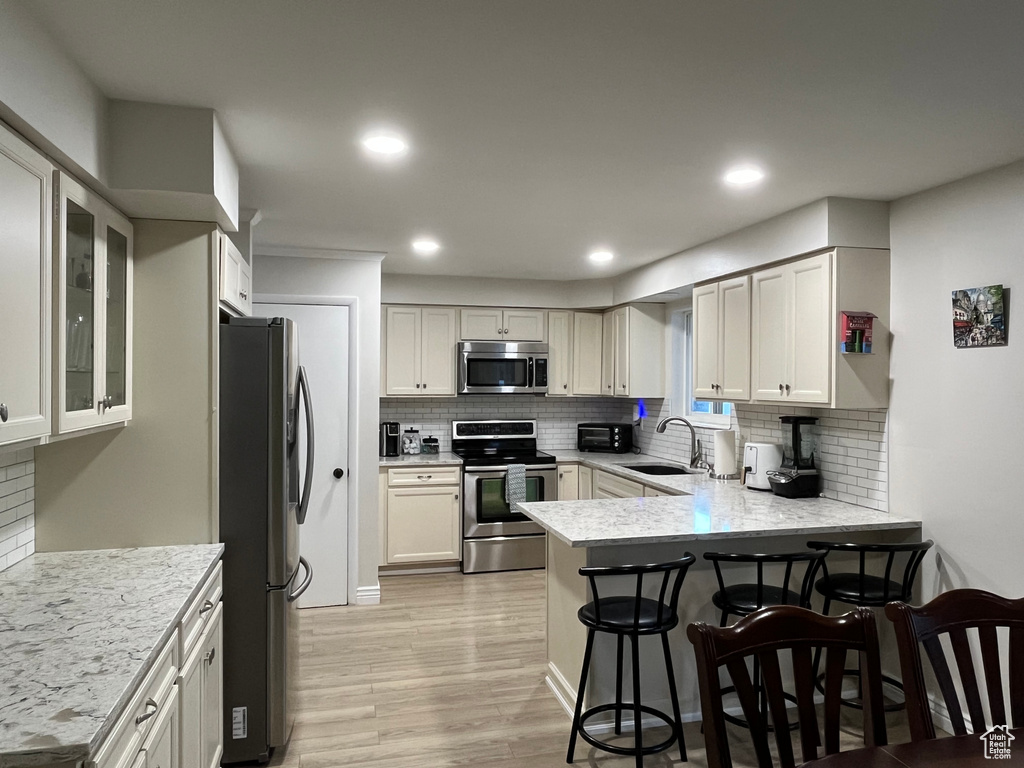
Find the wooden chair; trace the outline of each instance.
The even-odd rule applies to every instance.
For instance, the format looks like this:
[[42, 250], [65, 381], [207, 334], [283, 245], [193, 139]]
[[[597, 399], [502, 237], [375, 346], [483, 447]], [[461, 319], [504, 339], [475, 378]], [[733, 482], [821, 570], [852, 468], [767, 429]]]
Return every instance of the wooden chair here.
[[710, 768], [731, 768], [732, 763], [724, 715], [719, 669], [725, 666], [736, 689], [750, 732], [759, 768], [772, 768], [767, 726], [758, 715], [757, 695], [747, 667], [748, 657], [759, 661], [763, 687], [767, 696], [781, 767], [795, 767], [779, 652], [786, 651], [791, 655], [803, 762], [818, 759], [818, 747], [822, 743], [814, 701], [814, 672], [812, 650], [825, 648], [824, 752], [831, 755], [839, 751], [840, 699], [846, 656], [850, 651], [860, 654], [864, 689], [864, 735], [866, 746], [886, 745], [886, 733], [882, 701], [880, 660], [874, 616], [870, 610], [861, 608], [839, 617], [828, 617], [797, 606], [770, 606], [743, 618], [731, 627], [712, 627], [700, 621], [688, 626], [687, 635], [695, 649], [708, 764]]
[[[1000, 627], [1008, 628], [1008, 650], [1009, 706], [1013, 728], [1024, 727], [1024, 598], [1013, 600], [977, 589], [957, 589], [942, 594], [923, 606], [913, 607], [903, 602], [893, 602], [886, 606], [885, 614], [895, 625], [912, 741], [936, 738], [936, 734], [927, 697], [920, 646], [924, 646], [956, 735], [984, 732], [987, 728], [977, 672], [968, 634], [968, 629], [976, 629], [980, 648], [981, 667], [992, 721], [987, 725], [1010, 725], [1006, 717], [998, 633]], [[941, 644], [941, 635], [948, 636], [971, 722], [969, 731], [963, 716], [963, 710], [946, 653]]]

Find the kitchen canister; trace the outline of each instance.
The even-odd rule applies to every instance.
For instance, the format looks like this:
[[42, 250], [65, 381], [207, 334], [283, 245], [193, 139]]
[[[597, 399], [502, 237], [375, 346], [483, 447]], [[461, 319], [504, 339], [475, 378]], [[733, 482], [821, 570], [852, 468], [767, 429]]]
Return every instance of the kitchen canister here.
[[417, 455], [421, 453], [421, 443], [419, 431], [411, 428], [404, 431], [402, 435], [402, 439], [401, 443], [403, 455]]
[[439, 442], [437, 438], [432, 435], [423, 439], [421, 443], [421, 454], [439, 454]]

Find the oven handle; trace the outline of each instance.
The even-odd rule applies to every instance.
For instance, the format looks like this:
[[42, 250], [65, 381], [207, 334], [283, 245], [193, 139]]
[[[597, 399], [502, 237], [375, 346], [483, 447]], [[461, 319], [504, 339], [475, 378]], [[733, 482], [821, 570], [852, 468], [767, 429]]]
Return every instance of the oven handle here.
[[[479, 474], [487, 472], [507, 472], [507, 464], [500, 466], [483, 467], [475, 466], [471, 468], [464, 468], [464, 474]], [[527, 474], [534, 471], [547, 470], [557, 470], [557, 465], [554, 464], [550, 465], [526, 465], [526, 470]]]

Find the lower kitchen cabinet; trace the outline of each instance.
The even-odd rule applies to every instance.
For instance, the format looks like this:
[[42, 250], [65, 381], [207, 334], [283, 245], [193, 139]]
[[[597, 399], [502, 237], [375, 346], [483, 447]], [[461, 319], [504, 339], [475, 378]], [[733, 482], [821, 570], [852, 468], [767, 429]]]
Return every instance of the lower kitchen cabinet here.
[[641, 497], [645, 494], [643, 485], [597, 469], [594, 473], [594, 491], [593, 495], [594, 499], [615, 498], [630, 498]]
[[558, 500], [577, 500], [580, 498], [579, 493], [579, 469], [578, 465], [560, 465], [558, 468]]
[[180, 704], [178, 690], [172, 686], [170, 697], [161, 709], [157, 719], [134, 765], [150, 768], [177, 768], [183, 765], [179, 749], [179, 734]]
[[[183, 620], [182, 641], [184, 645], [183, 662], [177, 682], [180, 701], [180, 727], [176, 748], [182, 768], [218, 768], [223, 751], [223, 647], [222, 624], [223, 604], [220, 599], [221, 591], [220, 572], [219, 568]], [[147, 762], [147, 768], [152, 768], [152, 764]]]
[[578, 497], [581, 500], [589, 500], [593, 498], [593, 470], [589, 467], [580, 465], [579, 468], [579, 474]]
[[389, 564], [454, 560], [459, 560], [459, 487], [394, 488], [388, 489], [388, 547], [387, 552]]

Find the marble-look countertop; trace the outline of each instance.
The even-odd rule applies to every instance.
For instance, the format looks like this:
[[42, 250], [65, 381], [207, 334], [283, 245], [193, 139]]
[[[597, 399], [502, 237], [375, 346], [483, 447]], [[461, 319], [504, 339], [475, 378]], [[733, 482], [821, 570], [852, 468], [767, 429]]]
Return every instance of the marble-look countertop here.
[[437, 454], [402, 455], [395, 457], [379, 457], [379, 467], [411, 467], [436, 465], [459, 465], [463, 463], [461, 457], [451, 452], [441, 452]]
[[107, 736], [221, 556], [224, 545], [216, 544], [50, 553], [37, 553], [0, 574], [0, 768], [17, 768], [89, 760]]
[[920, 527], [921, 521], [825, 498], [789, 499], [776, 496], [772, 492], [747, 489], [737, 480], [713, 480], [705, 474], [656, 476], [642, 474], [619, 465], [635, 463], [676, 463], [648, 455], [583, 453], [570, 450], [553, 450], [560, 463], [577, 463], [603, 470], [666, 492], [687, 495], [638, 498], [519, 503], [517, 508], [552, 534], [573, 547], [652, 543], [784, 535], [831, 534], [854, 531], [912, 529]]

